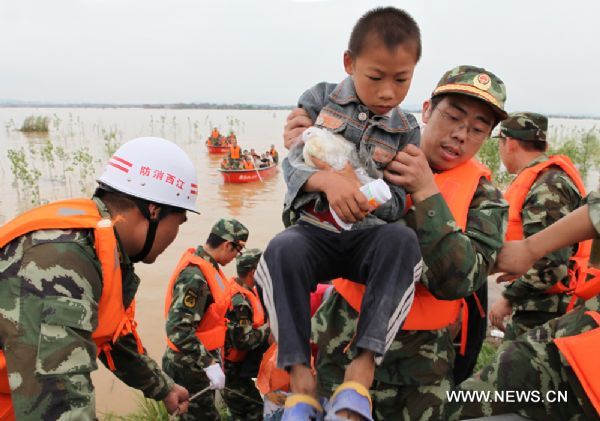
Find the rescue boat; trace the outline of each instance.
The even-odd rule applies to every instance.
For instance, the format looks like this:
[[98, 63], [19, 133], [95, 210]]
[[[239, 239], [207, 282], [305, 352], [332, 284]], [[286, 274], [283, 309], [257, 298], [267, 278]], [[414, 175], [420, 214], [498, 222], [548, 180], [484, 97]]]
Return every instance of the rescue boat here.
[[219, 169], [219, 171], [223, 177], [224, 182], [229, 183], [243, 183], [259, 181], [273, 177], [277, 172], [277, 164], [273, 164], [268, 167], [249, 169]]

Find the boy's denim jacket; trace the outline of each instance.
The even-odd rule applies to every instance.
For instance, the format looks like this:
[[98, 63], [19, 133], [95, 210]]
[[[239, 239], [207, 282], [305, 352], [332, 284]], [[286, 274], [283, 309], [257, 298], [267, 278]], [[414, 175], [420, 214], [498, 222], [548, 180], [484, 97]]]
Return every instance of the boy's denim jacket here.
[[[373, 116], [365, 105], [361, 103], [357, 96], [352, 78], [348, 77], [339, 84], [322, 82], [308, 90], [299, 98], [299, 104], [309, 115], [315, 126], [326, 128], [354, 143], [357, 147], [360, 162], [372, 178], [382, 178], [384, 168], [406, 144], [420, 145], [420, 130], [415, 117], [396, 108], [384, 116]], [[320, 211], [328, 209], [328, 203], [324, 193], [314, 192], [305, 192], [302, 188], [310, 176], [318, 170], [305, 164], [302, 156], [303, 144], [299, 143], [292, 147], [287, 157], [282, 164], [283, 171], [288, 190], [285, 197], [283, 219], [286, 226], [293, 224], [299, 217], [299, 210], [309, 202], [315, 201], [315, 210]], [[353, 229], [383, 224], [397, 220], [403, 215], [406, 201], [406, 193], [403, 188], [387, 183], [392, 193], [392, 199], [380, 206], [362, 221], [353, 225]]]

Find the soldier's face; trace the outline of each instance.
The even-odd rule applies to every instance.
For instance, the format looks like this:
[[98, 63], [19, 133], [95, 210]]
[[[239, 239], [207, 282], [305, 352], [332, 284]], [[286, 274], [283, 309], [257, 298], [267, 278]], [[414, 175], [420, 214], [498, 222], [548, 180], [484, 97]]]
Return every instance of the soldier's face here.
[[407, 95], [411, 83], [416, 62], [416, 48], [411, 44], [400, 44], [391, 53], [382, 42], [375, 39], [368, 42], [360, 54], [354, 58], [348, 51], [344, 55], [344, 64], [346, 72], [352, 76], [357, 94], [360, 100], [373, 114], [383, 115], [399, 105]]
[[172, 212], [162, 219], [160, 221], [158, 225], [154, 242], [149, 254], [142, 260], [145, 263], [153, 263], [156, 259], [175, 239], [178, 233], [180, 225], [187, 221], [186, 212]]
[[495, 116], [492, 108], [480, 100], [464, 95], [448, 95], [441, 100], [433, 110], [430, 101], [426, 101], [423, 107], [422, 119], [425, 124], [421, 136], [421, 147], [426, 155], [432, 168], [439, 170], [449, 170], [471, 159], [479, 150], [485, 140], [489, 137], [495, 121]]

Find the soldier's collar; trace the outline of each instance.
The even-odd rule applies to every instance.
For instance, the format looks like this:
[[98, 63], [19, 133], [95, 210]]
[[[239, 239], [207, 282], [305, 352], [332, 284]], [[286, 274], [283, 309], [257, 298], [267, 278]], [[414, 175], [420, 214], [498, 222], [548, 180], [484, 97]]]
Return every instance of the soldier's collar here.
[[196, 255], [202, 258], [212, 264], [217, 270], [219, 269], [219, 265], [217, 261], [210, 255], [206, 252], [202, 246], [198, 246], [196, 250]]

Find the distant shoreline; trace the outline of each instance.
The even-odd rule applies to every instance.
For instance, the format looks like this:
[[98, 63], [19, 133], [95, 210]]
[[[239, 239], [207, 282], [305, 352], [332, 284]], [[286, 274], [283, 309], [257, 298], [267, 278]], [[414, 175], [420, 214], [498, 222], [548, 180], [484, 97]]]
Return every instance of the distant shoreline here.
[[[116, 104], [94, 103], [49, 103], [25, 102], [17, 101], [13, 102], [7, 101], [0, 101], [0, 108], [110, 108], [119, 109], [128, 108], [151, 109], [165, 109], [174, 110], [181, 109], [214, 110], [292, 110], [296, 105], [251, 104], [225, 104], [203, 103], [185, 103], [163, 104]], [[559, 114], [548, 114], [548, 118], [583, 119], [600, 120], [600, 115], [581, 115]], [[411, 113], [420, 113], [421, 109], [407, 109], [403, 108], [403, 111]]]

